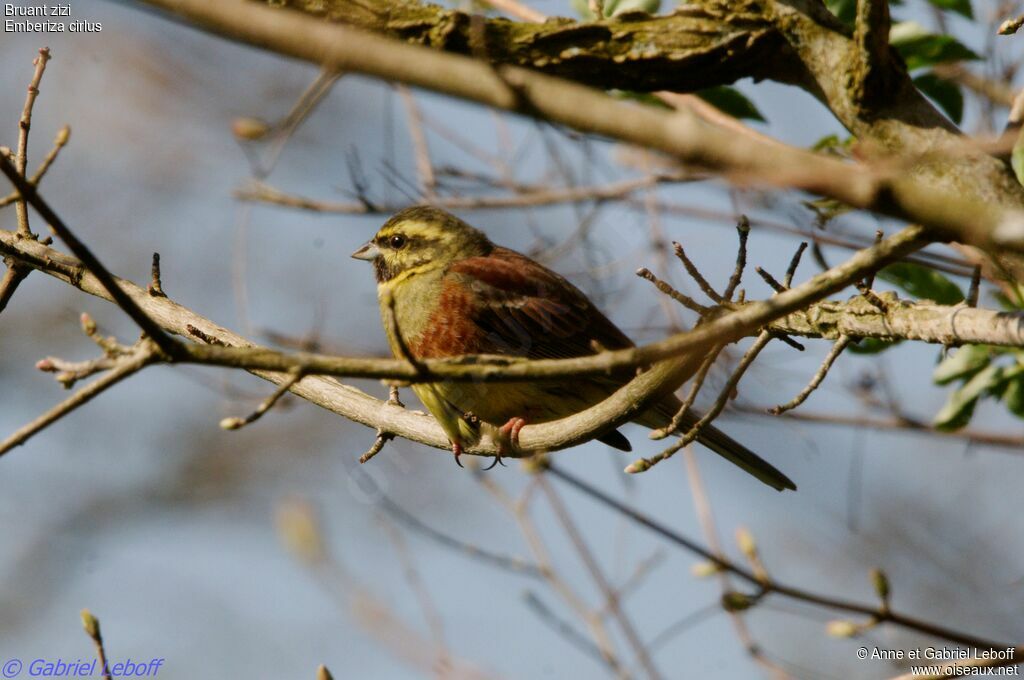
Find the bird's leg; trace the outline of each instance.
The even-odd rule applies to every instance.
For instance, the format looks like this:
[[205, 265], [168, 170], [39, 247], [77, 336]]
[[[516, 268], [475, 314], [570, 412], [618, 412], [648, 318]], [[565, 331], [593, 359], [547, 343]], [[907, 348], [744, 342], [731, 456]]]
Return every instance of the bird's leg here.
[[[478, 430], [480, 426], [480, 418], [471, 412], [466, 412], [461, 415], [462, 420], [468, 424], [473, 430]], [[460, 461], [460, 457], [462, 453], [462, 446], [460, 442], [452, 441], [452, 450], [454, 455], [455, 461], [460, 468], [464, 467]]]
[[519, 450], [519, 433], [523, 426], [527, 425], [527, 419], [520, 417], [512, 417], [498, 430], [498, 451], [495, 457], [495, 461], [485, 470], [491, 469], [496, 465], [500, 464], [504, 467], [503, 454], [514, 452]]

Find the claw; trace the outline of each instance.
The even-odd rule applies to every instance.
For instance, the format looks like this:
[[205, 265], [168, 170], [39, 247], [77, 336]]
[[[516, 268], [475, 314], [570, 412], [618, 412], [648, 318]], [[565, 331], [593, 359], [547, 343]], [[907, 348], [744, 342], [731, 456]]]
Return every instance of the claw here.
[[493, 462], [487, 467], [482, 469], [484, 471], [488, 471], [492, 469], [499, 464], [504, 467], [508, 467], [504, 463], [501, 455], [500, 450], [495, 456]]
[[454, 456], [455, 461], [459, 468], [464, 468], [464, 467], [460, 460], [460, 457], [462, 453], [462, 447], [460, 443], [456, 442], [452, 442], [452, 449]]
[[503, 461], [503, 454], [509, 452], [516, 452], [519, 448], [519, 432], [527, 423], [526, 419], [519, 417], [513, 417], [504, 425], [499, 430], [499, 449], [495, 456], [495, 461], [485, 470], [489, 470], [500, 464], [502, 467], [507, 467]]

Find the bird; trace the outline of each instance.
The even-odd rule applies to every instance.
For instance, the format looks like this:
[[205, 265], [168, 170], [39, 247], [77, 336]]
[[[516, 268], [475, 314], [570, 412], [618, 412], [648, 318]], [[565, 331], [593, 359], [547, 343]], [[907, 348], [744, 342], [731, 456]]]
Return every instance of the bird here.
[[[528, 256], [493, 243], [486, 234], [445, 210], [430, 206], [413, 206], [396, 213], [351, 257], [372, 263], [377, 285], [378, 302], [389, 346], [396, 357], [417, 360], [448, 358], [477, 354], [502, 355], [531, 359], [563, 359], [593, 355], [602, 351], [634, 347], [634, 343], [573, 283]], [[629, 371], [619, 374], [510, 382], [422, 382], [411, 385], [415, 394], [442, 427], [450, 442], [457, 463], [464, 447], [477, 443], [485, 430], [499, 442], [499, 450], [518, 447], [518, 432], [525, 424], [549, 422], [580, 412], [604, 400], [636, 375]], [[793, 481], [761, 457], [710, 424], [702, 429], [697, 441], [776, 490], [797, 489]], [[682, 404], [673, 394], [666, 394], [633, 421], [651, 429], [668, 426]], [[632, 450], [628, 438], [613, 428], [597, 438], [601, 442], [624, 451]], [[680, 425], [687, 432], [701, 416], [691, 409]], [[703, 357], [682, 357], [695, 372]]]

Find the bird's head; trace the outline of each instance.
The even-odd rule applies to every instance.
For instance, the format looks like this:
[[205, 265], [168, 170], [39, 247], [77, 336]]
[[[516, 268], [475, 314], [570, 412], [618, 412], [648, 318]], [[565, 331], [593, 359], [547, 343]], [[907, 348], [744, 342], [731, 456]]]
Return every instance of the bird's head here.
[[403, 273], [420, 272], [446, 267], [453, 262], [467, 258], [488, 254], [494, 246], [484, 234], [450, 213], [433, 207], [419, 206], [403, 210], [391, 217], [380, 229], [373, 238], [352, 254], [353, 258], [369, 261], [373, 263], [378, 284], [389, 281]]

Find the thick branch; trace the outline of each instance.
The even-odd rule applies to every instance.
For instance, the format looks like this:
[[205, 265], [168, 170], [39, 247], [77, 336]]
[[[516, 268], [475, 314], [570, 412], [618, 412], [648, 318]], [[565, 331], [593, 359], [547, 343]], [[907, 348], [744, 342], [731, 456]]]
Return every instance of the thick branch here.
[[522, 113], [675, 155], [683, 160], [743, 179], [796, 188], [836, 199], [854, 207], [877, 211], [929, 226], [937, 237], [955, 237], [987, 248], [1008, 247], [1024, 251], [1024, 218], [999, 208], [999, 201], [977, 201], [967, 191], [935, 190], [930, 183], [916, 181], [899, 168], [883, 173], [809, 152], [738, 136], [706, 123], [688, 111], [669, 112], [623, 102], [591, 89], [516, 67], [495, 68], [480, 61], [413, 46], [367, 34], [350, 27], [312, 19], [297, 12], [280, 12], [241, 0], [208, 3], [203, 0], [141, 0], [147, 4], [175, 12], [197, 26], [231, 38], [337, 70], [357, 72], [437, 91], [498, 108]]
[[973, 308], [963, 305], [947, 306], [899, 300], [889, 294], [881, 294], [887, 305], [884, 312], [862, 297], [856, 297], [847, 302], [826, 301], [810, 306], [806, 311], [792, 314], [773, 322], [770, 327], [774, 330], [798, 336], [837, 339], [843, 335], [855, 338], [871, 337], [886, 340], [913, 340], [944, 345], [981, 344], [1015, 347], [1024, 347], [1024, 314]]
[[500, 17], [479, 21], [462, 11], [448, 10], [438, 5], [406, 0], [276, 0], [270, 3], [412, 43], [454, 53], [482, 55], [492, 62], [520, 66], [605, 89], [691, 91], [734, 81], [744, 77], [768, 75], [777, 80], [796, 81], [802, 72], [799, 62], [785, 57], [792, 54], [757, 2], [716, 0], [685, 4], [667, 17], [635, 12], [587, 24], [566, 18], [554, 18], [541, 22], [514, 22]]

